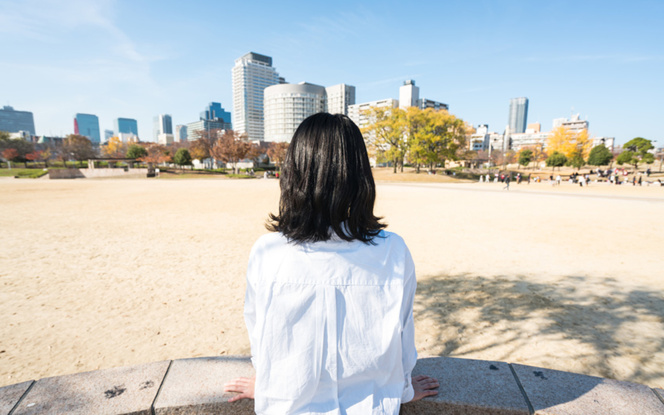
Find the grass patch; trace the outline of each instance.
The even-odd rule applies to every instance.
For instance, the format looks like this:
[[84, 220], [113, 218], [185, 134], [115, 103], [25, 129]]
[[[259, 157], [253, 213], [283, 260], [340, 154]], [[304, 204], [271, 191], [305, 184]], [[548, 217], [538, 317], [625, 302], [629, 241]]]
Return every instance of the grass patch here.
[[38, 178], [44, 176], [49, 172], [39, 169], [11, 168], [13, 169], [6, 169], [0, 170], [0, 177], [7, 177], [28, 178]]

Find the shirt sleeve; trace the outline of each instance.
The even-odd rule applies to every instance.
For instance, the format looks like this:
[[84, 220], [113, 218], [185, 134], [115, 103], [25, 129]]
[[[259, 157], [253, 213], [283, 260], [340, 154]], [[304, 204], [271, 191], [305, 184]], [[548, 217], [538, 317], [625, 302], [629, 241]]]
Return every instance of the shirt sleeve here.
[[251, 348], [251, 358], [254, 369], [256, 366], [257, 359], [256, 352], [258, 351], [257, 340], [255, 337], [256, 315], [256, 303], [255, 299], [256, 293], [255, 289], [256, 279], [256, 272], [258, 267], [256, 255], [256, 246], [251, 251], [246, 280], [246, 288], [244, 310], [245, 323], [247, 327]]
[[405, 383], [402, 398], [402, 403], [406, 403], [413, 399], [414, 395], [414, 391], [412, 385], [411, 374], [417, 360], [417, 353], [414, 340], [414, 328], [413, 307], [416, 288], [416, 277], [414, 263], [410, 253], [406, 247], [406, 252], [404, 282], [404, 296], [401, 311], [401, 317], [403, 326], [402, 335], [402, 364], [404, 372], [404, 379]]

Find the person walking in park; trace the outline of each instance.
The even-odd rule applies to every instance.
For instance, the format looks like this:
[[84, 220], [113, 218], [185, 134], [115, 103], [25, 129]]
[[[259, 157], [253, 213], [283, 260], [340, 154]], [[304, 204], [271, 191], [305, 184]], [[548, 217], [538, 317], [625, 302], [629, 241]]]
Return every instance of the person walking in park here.
[[510, 180], [510, 174], [506, 174], [504, 179], [505, 187], [503, 187], [503, 190], [509, 190]]
[[253, 245], [249, 261], [244, 313], [250, 341], [252, 360], [256, 373], [255, 378], [238, 378], [225, 385], [224, 390], [240, 393], [228, 401], [254, 397], [255, 413], [261, 414], [398, 414], [401, 404], [437, 394], [438, 380], [425, 376], [410, 377], [417, 358], [414, 342], [413, 306], [416, 283], [414, 264], [408, 248], [399, 235], [383, 230], [386, 226], [374, 214], [375, 186], [365, 145], [360, 130], [346, 115], [319, 113], [304, 120], [295, 132], [287, 152], [280, 184], [281, 193], [278, 213], [269, 215], [267, 229], [272, 232], [263, 236]]

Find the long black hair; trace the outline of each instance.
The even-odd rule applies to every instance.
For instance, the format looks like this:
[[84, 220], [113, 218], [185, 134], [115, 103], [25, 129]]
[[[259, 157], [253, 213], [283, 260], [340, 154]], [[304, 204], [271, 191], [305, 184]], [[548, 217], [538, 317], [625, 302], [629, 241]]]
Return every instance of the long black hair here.
[[347, 241], [358, 240], [368, 243], [385, 227], [373, 213], [375, 198], [375, 186], [365, 144], [359, 128], [347, 116], [339, 114], [318, 113], [307, 118], [298, 127], [292, 139], [285, 158], [280, 184], [281, 192], [278, 215], [270, 214], [266, 227], [271, 231], [280, 232], [294, 243], [325, 241], [331, 238], [331, 230], [342, 239]]

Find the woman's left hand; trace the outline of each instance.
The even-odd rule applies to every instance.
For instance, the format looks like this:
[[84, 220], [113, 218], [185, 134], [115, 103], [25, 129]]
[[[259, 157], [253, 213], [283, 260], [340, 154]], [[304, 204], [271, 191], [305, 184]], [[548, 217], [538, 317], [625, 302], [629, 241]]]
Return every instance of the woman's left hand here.
[[239, 377], [229, 382], [224, 385], [224, 392], [238, 392], [239, 394], [229, 399], [228, 402], [232, 402], [243, 399], [254, 399], [254, 395], [255, 377], [251, 378]]

